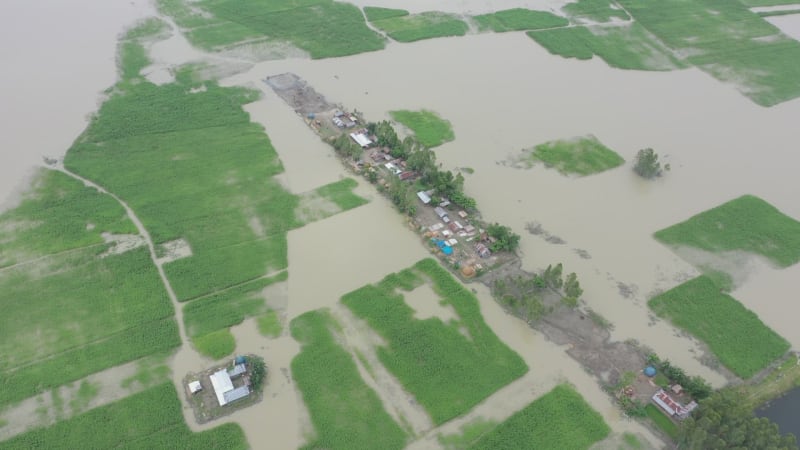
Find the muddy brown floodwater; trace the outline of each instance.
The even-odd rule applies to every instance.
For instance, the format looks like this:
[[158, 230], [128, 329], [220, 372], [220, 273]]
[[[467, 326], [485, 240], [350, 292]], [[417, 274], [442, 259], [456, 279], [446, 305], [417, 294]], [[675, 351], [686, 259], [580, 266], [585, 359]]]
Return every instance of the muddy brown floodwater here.
[[[293, 71], [330, 100], [362, 111], [369, 120], [388, 118], [388, 110], [430, 108], [451, 122], [457, 139], [435, 150], [444, 168], [471, 167], [475, 173], [466, 177], [466, 192], [477, 199], [484, 218], [509, 225], [520, 234], [523, 268], [531, 271], [559, 262], [579, 275], [586, 304], [615, 324], [612, 340], [634, 339], [719, 387], [725, 378], [700, 362], [700, 346], [664, 321], [654, 319], [645, 304], [653, 293], [671, 288], [697, 272], [677, 254], [653, 240], [651, 233], [744, 193], [758, 195], [793, 217], [800, 218], [797, 141], [798, 99], [767, 109], [758, 106], [729, 86], [695, 69], [660, 73], [613, 70], [597, 59], [586, 62], [553, 57], [522, 33], [472, 35], [389, 46], [384, 51], [328, 60], [293, 58], [255, 64], [249, 59], [223, 55], [227, 70], [247, 70], [221, 81], [262, 89], [265, 98], [247, 107], [253, 120], [264, 125], [287, 170], [280, 178], [290, 191], [300, 193], [347, 176], [333, 154], [261, 80], [267, 76]], [[4, 71], [0, 72], [3, 118], [0, 205], [23, 180], [26, 167], [39, 163], [42, 154], [62, 154], [85, 125], [85, 115], [96, 109], [97, 94], [114, 80], [114, 38], [122, 26], [149, 11], [145, 1], [106, 2], [80, 0], [67, 7], [50, 0], [51, 14], [38, 14], [41, 5], [11, 0], [0, 5]], [[281, 305], [284, 324], [304, 312], [325, 306], [335, 309], [340, 295], [408, 266], [428, 255], [423, 246], [392, 206], [363, 181], [356, 190], [372, 202], [289, 233], [289, 275]], [[460, 425], [478, 418], [501, 420], [562, 381], [570, 381], [615, 430], [641, 433], [654, 447], [660, 442], [635, 422], [622, 418], [596, 381], [560, 348], [499, 308], [484, 287], [474, 284], [488, 325], [530, 364], [531, 371], [523, 381], [498, 392], [466, 416], [434, 430], [422, 431], [415, 447], [436, 448], [436, 433], [454, 433]], [[297, 448], [313, 431], [288, 369], [299, 348], [286, 331], [274, 340], [260, 336], [252, 319], [233, 329], [238, 351], [262, 354], [271, 370], [263, 402], [200, 428], [185, 413], [193, 430], [232, 420], [242, 425], [253, 448]], [[630, 166], [575, 180], [538, 166], [526, 171], [501, 164], [522, 149], [548, 140], [572, 137], [592, 133], [630, 162], [638, 149], [652, 146], [673, 169], [662, 178], [648, 183], [631, 174]], [[800, 337], [792, 321], [800, 310], [789, 294], [800, 268], [779, 270], [754, 264], [734, 294], [799, 349]], [[170, 65], [206, 57], [177, 37], [153, 49], [156, 63], [151, 69], [153, 81], [169, 81]], [[186, 348], [171, 360], [175, 378], [208, 363]], [[486, 0], [444, 2], [439, 9], [476, 13], [494, 9]], [[558, 246], [524, 230], [531, 221], [567, 243]], [[429, 5], [382, 0], [371, 5], [427, 10]], [[798, 28], [793, 19], [771, 18], [789, 33]], [[92, 26], [62, 28], [80, 21], [91, 6]]]
[[155, 12], [147, 0], [78, 0], [67, 2], [56, 0], [29, 1], [23, 0], [5, 0], [0, 3], [0, 61], [4, 62], [0, 75], [0, 197], [0, 212], [13, 204], [10, 200], [25, 188], [24, 180], [32, 174], [32, 169], [42, 163], [42, 156], [62, 156], [75, 138], [82, 132], [87, 122], [87, 116], [97, 110], [101, 92], [116, 80], [116, 48], [118, 35], [133, 22]]

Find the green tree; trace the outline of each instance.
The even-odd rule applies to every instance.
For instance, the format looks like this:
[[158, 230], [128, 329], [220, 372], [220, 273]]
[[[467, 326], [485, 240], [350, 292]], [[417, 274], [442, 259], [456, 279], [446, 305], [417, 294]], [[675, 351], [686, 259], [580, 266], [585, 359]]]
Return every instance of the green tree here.
[[779, 432], [778, 427], [768, 419], [755, 417], [741, 400], [741, 394], [734, 389], [722, 389], [701, 402], [699, 406], [684, 423], [680, 439], [681, 448], [691, 450], [756, 449], [794, 450], [798, 449], [795, 437], [791, 434], [783, 435]]
[[491, 246], [491, 251], [512, 251], [516, 250], [519, 244], [520, 236], [513, 232], [510, 227], [495, 223], [487, 226], [487, 234], [495, 239], [495, 241]]
[[252, 390], [256, 392], [261, 390], [266, 373], [266, 367], [263, 359], [256, 356], [248, 356], [248, 361], [250, 373], [249, 376]]
[[569, 274], [564, 282], [564, 293], [567, 298], [575, 299], [574, 300], [577, 305], [577, 301], [583, 293], [583, 289], [580, 287], [580, 283], [577, 279], [577, 276], [574, 272]]
[[546, 269], [543, 274], [543, 278], [546, 285], [551, 288], [556, 289], [560, 289], [563, 285], [562, 273], [563, 271], [563, 266], [560, 262], [554, 267], [550, 264]]
[[658, 160], [658, 156], [651, 147], [639, 151], [636, 156], [634, 170], [636, 173], [644, 178], [650, 179], [659, 176], [661, 173], [661, 165]]

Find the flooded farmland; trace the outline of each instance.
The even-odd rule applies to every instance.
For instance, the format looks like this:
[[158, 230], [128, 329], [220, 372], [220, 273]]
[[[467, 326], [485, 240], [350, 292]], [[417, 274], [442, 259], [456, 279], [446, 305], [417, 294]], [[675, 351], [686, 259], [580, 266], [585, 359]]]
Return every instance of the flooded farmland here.
[[[390, 46], [384, 51], [327, 60], [292, 58], [254, 64], [242, 58], [239, 73], [220, 81], [225, 85], [246, 85], [263, 91], [263, 99], [246, 107], [253, 121], [263, 125], [287, 170], [279, 177], [289, 191], [300, 194], [348, 175], [327, 145], [323, 144], [262, 80], [268, 75], [295, 72], [331, 101], [359, 110], [370, 120], [388, 119], [388, 110], [430, 108], [452, 123], [456, 139], [435, 150], [445, 169], [472, 168], [475, 174], [466, 175], [465, 192], [476, 199], [485, 219], [511, 226], [521, 237], [523, 268], [534, 271], [559, 262], [580, 278], [586, 304], [613, 323], [613, 340], [635, 340], [718, 387], [726, 383], [723, 376], [701, 362], [702, 347], [664, 321], [654, 318], [645, 303], [653, 294], [668, 289], [699, 273], [690, 263], [652, 238], [652, 233], [745, 193], [756, 194], [794, 218], [800, 218], [796, 177], [800, 99], [769, 108], [759, 107], [738, 92], [697, 69], [660, 73], [613, 70], [598, 59], [584, 62], [552, 56], [522, 33], [472, 35]], [[307, 311], [336, 305], [341, 295], [410, 265], [429, 254], [393, 206], [362, 180], [356, 192], [371, 203], [288, 233], [289, 275], [281, 308], [283, 335], [273, 339], [262, 337], [251, 319], [233, 329], [238, 351], [260, 354], [271, 369], [263, 403], [200, 428], [192, 423], [190, 411], [184, 413], [192, 429], [199, 430], [230, 421], [241, 424], [253, 448], [297, 448], [311, 432], [307, 413], [289, 375], [289, 364], [300, 348], [288, 334], [288, 321]], [[123, 24], [149, 13], [146, 2], [122, 2], [97, 15], [103, 27], [84, 29], [87, 46], [63, 64], [87, 69], [86, 74], [53, 72], [59, 61], [56, 54], [34, 53], [42, 43], [32, 39], [30, 53], [13, 49], [11, 56], [36, 54], [35, 66], [20, 58], [11, 66], [22, 69], [5, 72], [0, 86], [24, 86], [31, 91], [3, 92], [13, 103], [5, 110], [19, 126], [3, 129], [0, 204], [23, 182], [25, 171], [49, 154], [62, 154], [86, 124], [86, 115], [96, 109], [97, 94], [114, 81], [114, 39]], [[623, 418], [594, 379], [558, 347], [520, 321], [504, 313], [483, 286], [476, 287], [485, 319], [498, 336], [525, 359], [531, 370], [522, 383], [497, 392], [469, 414], [419, 438], [413, 448], [437, 448], [436, 433], [452, 433], [473, 418], [501, 420], [564, 380], [570, 381], [616, 432], [631, 431], [644, 436], [655, 447], [660, 441], [635, 422]], [[522, 150], [542, 142], [591, 134], [629, 161], [620, 168], [584, 178], [570, 178], [540, 166], [524, 171], [504, 163]], [[793, 320], [800, 308], [789, 298], [800, 267], [778, 270], [753, 259], [733, 295], [799, 349], [800, 335]], [[154, 48], [153, 81], [169, 81], [169, 66], [207, 57], [177, 41]], [[639, 149], [652, 146], [672, 168], [660, 179], [645, 182], [632, 174], [630, 162]], [[175, 381], [187, 370], [199, 370], [207, 361], [184, 349], [172, 361]], [[493, 9], [487, 2], [465, 1], [451, 4], [453, 11], [483, 12]], [[533, 221], [565, 242], [557, 245], [524, 230]], [[769, 19], [788, 34], [799, 29], [796, 15]], [[403, 6], [413, 11], [429, 9], [425, 4]], [[398, 6], [385, 1], [369, 5]], [[14, 20], [3, 31], [14, 32]], [[29, 80], [29, 72], [44, 78]], [[36, 132], [45, 125], [49, 133]]]

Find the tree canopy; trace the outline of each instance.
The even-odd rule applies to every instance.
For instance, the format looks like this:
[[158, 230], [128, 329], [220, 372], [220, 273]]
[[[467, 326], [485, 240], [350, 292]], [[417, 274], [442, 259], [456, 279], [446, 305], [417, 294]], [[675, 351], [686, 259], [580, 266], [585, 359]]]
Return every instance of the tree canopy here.
[[681, 448], [692, 450], [738, 450], [759, 449], [794, 450], [798, 449], [795, 437], [791, 434], [783, 435], [779, 432], [777, 425], [766, 418], [757, 418], [741, 401], [741, 395], [734, 389], [725, 389], [717, 392], [701, 402], [699, 406], [684, 423], [681, 439]]
[[644, 178], [650, 179], [661, 175], [661, 165], [658, 160], [658, 156], [651, 147], [639, 151], [636, 156], [634, 170], [636, 173]]

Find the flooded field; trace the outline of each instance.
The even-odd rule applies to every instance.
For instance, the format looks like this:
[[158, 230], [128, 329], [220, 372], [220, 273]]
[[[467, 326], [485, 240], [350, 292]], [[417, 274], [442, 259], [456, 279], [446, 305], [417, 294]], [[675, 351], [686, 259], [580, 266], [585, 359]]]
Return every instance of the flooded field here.
[[[0, 210], [6, 210], [13, 193], [21, 191], [23, 182], [31, 173], [32, 168], [41, 164], [43, 156], [61, 156], [86, 126], [88, 116], [97, 110], [102, 92], [116, 80], [116, 40], [125, 27], [155, 11], [147, 0], [115, 0], [111, 1], [79, 0], [69, 3], [53, 0], [34, 3], [21, 0], [10, 0], [0, 3], [0, 55], [4, 69], [0, 74], [0, 96], [3, 106], [0, 117]], [[87, 11], [91, 11], [91, 21], [85, 18]]]
[[[652, 233], [745, 193], [757, 195], [795, 218], [800, 218], [800, 184], [796, 183], [799, 99], [770, 108], [759, 107], [731, 87], [694, 68], [665, 74], [614, 70], [598, 59], [582, 62], [554, 57], [521, 33], [475, 35], [390, 46], [384, 51], [328, 60], [286, 59], [253, 64], [249, 59], [225, 56], [231, 70], [246, 70], [221, 81], [225, 85], [245, 85], [264, 91], [263, 99], [246, 107], [253, 121], [263, 125], [287, 170], [279, 178], [292, 193], [302, 193], [349, 175], [328, 148], [262, 80], [271, 75], [293, 71], [333, 102], [359, 110], [370, 120], [388, 119], [389, 110], [432, 110], [451, 122], [456, 139], [435, 150], [445, 169], [472, 168], [475, 174], [466, 175], [465, 191], [476, 199], [485, 219], [511, 226], [522, 238], [523, 269], [538, 270], [561, 261], [567, 273], [577, 272], [586, 304], [613, 323], [612, 339], [638, 341], [717, 387], [726, 383], [722, 375], [700, 362], [702, 351], [698, 343], [652, 315], [645, 302], [652, 296], [698, 274], [693, 266], [652, 238]], [[238, 351], [262, 355], [271, 371], [262, 403], [199, 428], [186, 408], [183, 414], [194, 431], [234, 420], [242, 426], [253, 448], [297, 448], [311, 431], [306, 412], [289, 374], [289, 364], [300, 348], [285, 329], [291, 319], [316, 308], [335, 308], [341, 295], [410, 265], [428, 253], [391, 204], [362, 180], [356, 191], [371, 203], [288, 233], [289, 277], [280, 307], [284, 331], [281, 337], [268, 340], [259, 334], [253, 319], [233, 328]], [[4, 44], [2, 55], [12, 69], [0, 74], [4, 113], [0, 145], [0, 210], [22, 184], [28, 168], [40, 163], [42, 155], [62, 155], [85, 126], [87, 115], [96, 109], [99, 92], [115, 80], [114, 40], [124, 25], [151, 12], [146, 1], [106, 2], [80, 0], [95, 9], [91, 27], [60, 28], [81, 18], [83, 8], [54, 5], [62, 19], [51, 24], [33, 13], [34, 7], [17, 0], [0, 6], [0, 20], [6, 40], [26, 41], [27, 51]], [[517, 383], [497, 392], [469, 414], [419, 438], [414, 448], [436, 448], [438, 432], [452, 433], [476, 418], [501, 420], [564, 380], [571, 382], [616, 432], [629, 431], [646, 436], [653, 447], [660, 441], [635, 422], [623, 418], [592, 376], [556, 346], [522, 322], [504, 313], [483, 286], [475, 286], [485, 320], [498, 336], [525, 359], [532, 371]], [[585, 178], [570, 178], [539, 166], [524, 171], [504, 164], [511, 156], [538, 143], [592, 134], [628, 161], [623, 167]], [[789, 298], [799, 267], [778, 270], [759, 263], [745, 265], [745, 278], [732, 294], [799, 349], [800, 335], [793, 321], [800, 309]], [[150, 80], [167, 83], [172, 65], [206, 57], [177, 37], [153, 48]], [[673, 168], [660, 179], [645, 182], [633, 174], [630, 163], [639, 148], [652, 147]], [[196, 371], [211, 363], [185, 347], [170, 360], [176, 384], [187, 371]], [[480, 13], [497, 9], [489, 1], [461, 0], [436, 6], [445, 11]], [[800, 15], [769, 18], [788, 34], [798, 38]], [[524, 230], [531, 221], [566, 243], [554, 244]], [[415, 12], [431, 9], [427, 3], [415, 1], [401, 6]], [[418, 304], [420, 317], [449, 314], [449, 310], [424, 309]], [[381, 0], [368, 5], [398, 7], [395, 1]], [[42, 22], [36, 34], [29, 30], [37, 17]], [[547, 6], [558, 9], [564, 2], [550, 1]], [[420, 292], [417, 301], [424, 302], [430, 293]], [[26, 22], [18, 18], [18, 10], [30, 16]], [[64, 73], [67, 65], [81, 71]]]

